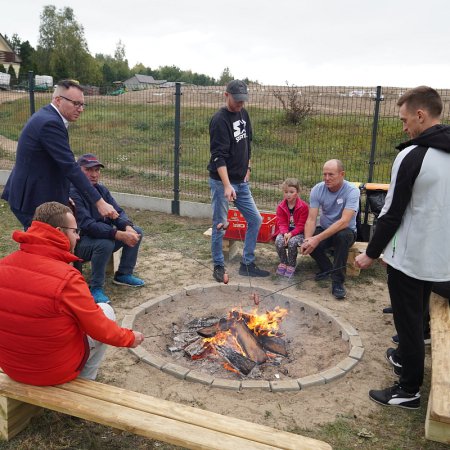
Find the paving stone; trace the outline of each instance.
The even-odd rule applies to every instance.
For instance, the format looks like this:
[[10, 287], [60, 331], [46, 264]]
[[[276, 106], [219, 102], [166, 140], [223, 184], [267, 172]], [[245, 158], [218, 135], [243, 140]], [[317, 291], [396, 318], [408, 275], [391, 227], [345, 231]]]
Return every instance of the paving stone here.
[[126, 314], [123, 319], [121, 325], [123, 328], [132, 329], [133, 329], [134, 322], [135, 320], [135, 316], [130, 314]]
[[297, 381], [302, 389], [304, 389], [312, 386], [321, 385], [325, 384], [326, 382], [325, 378], [318, 374], [313, 374], [315, 375], [311, 375], [298, 379]]
[[186, 380], [193, 382], [196, 382], [207, 385], [211, 385], [214, 381], [214, 377], [209, 375], [205, 374], [195, 371], [190, 371], [186, 376]]
[[171, 363], [168, 363], [161, 368], [162, 371], [172, 375], [180, 379], [185, 379], [186, 375], [190, 372], [190, 369]]
[[239, 381], [233, 380], [229, 380], [217, 378], [215, 378], [211, 386], [212, 387], [220, 388], [225, 389], [237, 391], [239, 391], [241, 387], [241, 382]]
[[363, 347], [353, 346], [349, 354], [350, 357], [355, 359], [357, 360], [361, 360], [363, 356], [364, 352], [364, 348]]
[[325, 383], [329, 383], [344, 376], [346, 373], [345, 371], [338, 367], [334, 367], [332, 368], [327, 370], [319, 373], [319, 375], [325, 378]]
[[263, 380], [242, 380], [241, 385], [242, 389], [261, 389], [266, 391], [270, 391], [271, 389], [269, 381]]
[[350, 336], [349, 342], [352, 347], [363, 347], [362, 341], [359, 335], [355, 336]]
[[203, 291], [203, 286], [199, 284], [195, 284], [193, 285], [187, 286], [183, 288], [186, 296], [198, 294], [196, 293], [202, 293]]
[[140, 315], [144, 315], [146, 312], [146, 308], [141, 305], [139, 305], [139, 306], [132, 309], [128, 314], [132, 315], [136, 318], [140, 316]]
[[297, 380], [280, 380], [278, 381], [270, 381], [271, 390], [274, 392], [294, 391], [298, 391], [300, 390], [300, 386]]
[[167, 361], [162, 358], [158, 357], [159, 356], [152, 355], [147, 352], [147, 356], [146, 354], [142, 359], [144, 362], [160, 370], [162, 369], [162, 367], [169, 363], [167, 363]]
[[350, 357], [347, 357], [338, 364], [336, 366], [347, 372], [348, 372], [360, 361]]
[[129, 348], [129, 351], [139, 358], [140, 359], [141, 359], [149, 354], [148, 353], [143, 347], [139, 346], [135, 348]]

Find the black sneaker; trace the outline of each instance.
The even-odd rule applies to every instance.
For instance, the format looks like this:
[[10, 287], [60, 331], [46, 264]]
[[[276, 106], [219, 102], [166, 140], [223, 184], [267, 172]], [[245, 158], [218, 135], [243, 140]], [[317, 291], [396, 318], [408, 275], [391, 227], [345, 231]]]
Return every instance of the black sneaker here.
[[[430, 333], [428, 333], [424, 335], [424, 344], [427, 345], [431, 345], [431, 337]], [[399, 344], [399, 340], [398, 335], [394, 335], [393, 337], [392, 335], [392, 342], [397, 345]]]
[[260, 277], [266, 277], [270, 275], [270, 272], [265, 270], [259, 269], [253, 261], [252, 263], [248, 264], [241, 263], [240, 266], [239, 273], [241, 276]]
[[391, 305], [390, 307], [387, 307], [383, 308], [382, 312], [384, 313], [382, 314], [392, 314], [393, 312]]
[[322, 271], [317, 273], [316, 272], [314, 280], [316, 281], [320, 281], [328, 279], [330, 275], [329, 271]]
[[397, 354], [397, 350], [393, 348], [388, 348], [386, 352], [386, 358], [389, 363], [393, 366], [401, 369], [402, 367], [402, 365], [399, 359]]
[[394, 375], [398, 376], [399, 378], [402, 374], [402, 367], [394, 366], [393, 367], [393, 371]]
[[215, 265], [214, 267], [213, 274], [214, 279], [218, 282], [222, 283], [224, 282], [225, 270], [224, 266], [219, 265]]
[[370, 399], [384, 406], [391, 406], [400, 407], [408, 409], [418, 409], [420, 406], [420, 392], [414, 393], [409, 393], [403, 390], [399, 384], [395, 384], [394, 386], [381, 390], [370, 390], [369, 395]]
[[339, 300], [343, 300], [346, 296], [346, 291], [343, 284], [338, 282], [333, 282], [332, 285], [332, 294], [335, 298]]

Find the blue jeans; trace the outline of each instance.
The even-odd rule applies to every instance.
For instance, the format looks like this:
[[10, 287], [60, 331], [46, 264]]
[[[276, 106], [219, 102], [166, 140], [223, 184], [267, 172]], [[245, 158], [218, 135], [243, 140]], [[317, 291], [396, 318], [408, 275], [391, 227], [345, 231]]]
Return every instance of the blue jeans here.
[[[249, 264], [255, 261], [255, 250], [258, 233], [262, 222], [262, 218], [257, 208], [251, 193], [248, 182], [245, 182], [237, 184], [231, 183], [236, 193], [236, 198], [234, 202], [235, 207], [242, 213], [247, 223], [247, 229], [245, 237], [242, 263]], [[211, 190], [213, 217], [211, 245], [213, 264], [224, 266], [224, 258], [222, 246], [225, 231], [216, 229], [219, 223], [225, 224], [227, 220], [229, 205], [228, 201], [224, 195], [224, 187], [222, 182], [214, 179], [210, 178], [209, 183]]]
[[[122, 274], [132, 274], [134, 270], [137, 261], [137, 257], [142, 239], [133, 247], [129, 247], [122, 242], [117, 240], [105, 239], [97, 239], [86, 236], [82, 236], [77, 244], [75, 251], [75, 255], [86, 261], [91, 261], [91, 271], [90, 288], [102, 288], [105, 281], [105, 277], [106, 267], [112, 253], [122, 248], [122, 253], [118, 269], [118, 272]], [[142, 237], [143, 232], [138, 226], [133, 226], [134, 230]]]

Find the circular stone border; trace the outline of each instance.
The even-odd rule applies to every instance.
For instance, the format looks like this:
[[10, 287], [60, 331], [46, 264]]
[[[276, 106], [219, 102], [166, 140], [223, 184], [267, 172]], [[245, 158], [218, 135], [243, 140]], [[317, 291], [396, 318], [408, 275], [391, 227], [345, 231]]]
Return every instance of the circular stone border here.
[[[161, 357], [150, 353], [141, 346], [129, 349], [138, 359], [154, 367], [177, 378], [202, 384], [212, 387], [238, 391], [244, 389], [260, 389], [275, 392], [298, 391], [316, 385], [327, 384], [344, 376], [355, 367], [362, 358], [364, 353], [364, 349], [361, 338], [356, 330], [350, 323], [330, 310], [310, 300], [301, 300], [277, 293], [271, 294], [273, 292], [258, 286], [258, 290], [261, 294], [270, 296], [273, 300], [281, 302], [286, 300], [300, 303], [302, 307], [318, 315], [322, 320], [330, 323], [338, 329], [343, 340], [349, 342], [350, 348], [349, 354], [335, 366], [315, 374], [296, 379], [271, 381], [265, 380], [232, 380], [211, 376], [168, 361]], [[196, 293], [202, 293], [211, 288], [222, 290], [233, 288], [245, 288], [241, 283], [231, 283], [227, 285], [219, 285], [215, 283], [203, 285], [192, 285], [185, 287], [181, 291], [159, 296], [146, 302], [130, 311], [122, 321], [122, 327], [133, 329], [136, 319], [140, 316], [148, 313], [157, 304], [163, 304]]]

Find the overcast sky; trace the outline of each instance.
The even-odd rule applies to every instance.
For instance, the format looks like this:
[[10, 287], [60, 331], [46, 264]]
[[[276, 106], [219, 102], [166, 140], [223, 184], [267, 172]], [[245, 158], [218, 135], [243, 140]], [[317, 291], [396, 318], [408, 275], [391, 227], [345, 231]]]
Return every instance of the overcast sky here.
[[450, 88], [450, 0], [444, 0], [340, 0], [256, 0], [238, 1], [192, 0], [128, 1], [108, 0], [20, 0], [3, 6], [0, 33], [9, 36], [16, 32], [22, 40], [29, 40], [32, 46], [36, 47], [39, 35], [40, 15], [45, 5], [51, 4], [59, 8], [66, 6], [73, 8], [77, 22], [82, 23], [91, 55], [101, 53], [113, 55], [118, 41], [122, 40], [130, 67], [139, 62], [154, 69], [169, 64], [218, 78], [227, 66], [235, 78], [247, 77], [265, 84], [326, 85], [367, 86], [392, 86], [409, 87], [424, 84], [437, 88]]

